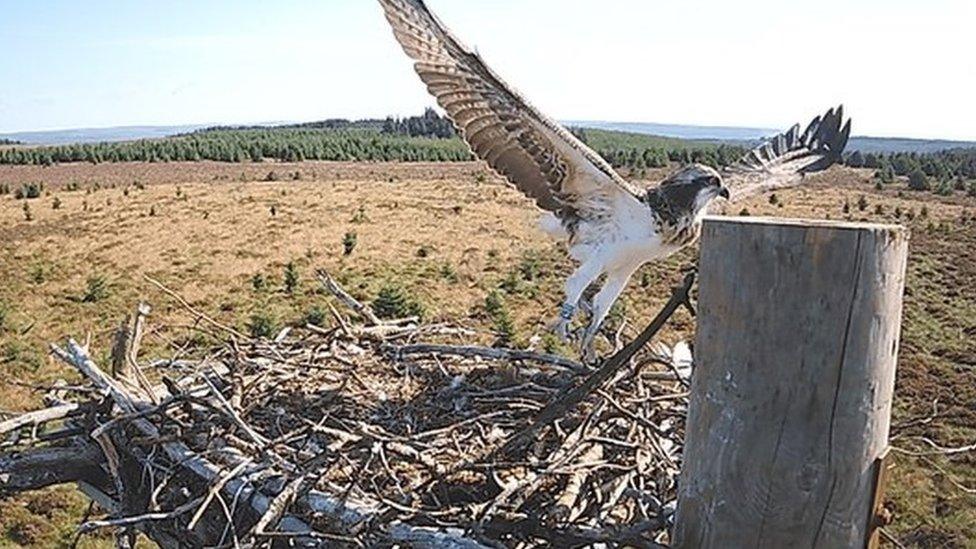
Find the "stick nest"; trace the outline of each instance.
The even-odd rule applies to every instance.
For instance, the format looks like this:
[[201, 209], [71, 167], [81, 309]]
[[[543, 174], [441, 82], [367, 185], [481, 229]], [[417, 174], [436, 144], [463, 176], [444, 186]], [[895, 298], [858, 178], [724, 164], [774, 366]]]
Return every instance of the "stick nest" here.
[[[47, 415], [1, 431], [0, 473], [29, 475], [30, 467], [11, 470], [13, 457], [68, 448], [95, 461], [72, 477], [65, 463], [62, 481], [74, 481], [103, 498], [110, 517], [81, 525], [82, 532], [102, 527], [138, 528], [163, 546], [273, 544], [343, 546], [512, 547], [605, 545], [651, 547], [665, 543], [674, 505], [687, 401], [685, 382], [661, 349], [639, 352], [579, 402], [571, 402], [550, 422], [540, 418], [596, 370], [552, 355], [450, 344], [471, 336], [467, 330], [450, 325], [418, 325], [415, 321], [381, 322], [324, 275], [323, 284], [351, 309], [347, 316], [333, 310], [338, 326], [328, 330], [312, 327], [284, 331], [274, 341], [243, 339], [237, 334], [199, 360], [135, 361], [112, 377], [92, 361], [86, 349], [72, 342], [53, 352], [85, 374], [85, 385], [49, 395]], [[524, 444], [511, 444], [515, 436], [531, 433]], [[160, 378], [162, 386], [150, 386], [146, 377]]]

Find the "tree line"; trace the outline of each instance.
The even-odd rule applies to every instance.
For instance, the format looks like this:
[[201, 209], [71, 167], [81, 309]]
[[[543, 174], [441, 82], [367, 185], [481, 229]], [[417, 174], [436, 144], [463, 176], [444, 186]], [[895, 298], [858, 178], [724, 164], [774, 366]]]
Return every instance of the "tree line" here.
[[890, 171], [899, 176], [907, 176], [918, 169], [924, 172], [927, 176], [942, 180], [950, 179], [956, 176], [962, 176], [968, 178], [976, 178], [976, 149], [953, 149], [932, 153], [889, 153], [875, 154], [871, 153], [863, 154], [858, 150], [846, 156], [845, 163], [851, 167]]
[[8, 150], [0, 151], [0, 164], [52, 165], [57, 163], [86, 162], [94, 164], [106, 162], [190, 162], [208, 160], [222, 162], [260, 162], [266, 160], [297, 162], [308, 160], [343, 161], [462, 161], [471, 159], [471, 154], [465, 145], [456, 139], [436, 139], [389, 135], [374, 131], [357, 129], [331, 130], [283, 128], [262, 128], [258, 129], [215, 129], [166, 139], [111, 143], [81, 144]]
[[[348, 161], [456, 162], [474, 159], [469, 149], [458, 137], [450, 120], [428, 108], [420, 117], [353, 120], [337, 119], [270, 127], [258, 126], [217, 126], [161, 139], [118, 142], [0, 149], [0, 164], [43, 165], [66, 163], [213, 161], [238, 163], [268, 161], [300, 162], [305, 160]], [[746, 147], [702, 141], [685, 140], [605, 130], [572, 128], [574, 134], [604, 157], [614, 168], [625, 168], [640, 177], [645, 169], [662, 168], [675, 163], [699, 162], [719, 168], [732, 164], [746, 152]], [[958, 149], [931, 153], [863, 153], [856, 151], [845, 156], [845, 164], [852, 167], [874, 169], [879, 184], [891, 183], [897, 176], [908, 177], [910, 188], [948, 193], [975, 185], [969, 181], [976, 178], [976, 149]], [[15, 144], [10, 140], [0, 140], [0, 144]]]
[[930, 153], [911, 153], [905, 152], [876, 154], [870, 153], [862, 154], [859, 150], [845, 156], [845, 164], [851, 167], [875, 169], [875, 179], [879, 187], [893, 182], [897, 176], [907, 177], [909, 189], [923, 191], [932, 190], [941, 195], [948, 195], [956, 191], [965, 191], [972, 196], [976, 196], [976, 148], [969, 149], [954, 149]]

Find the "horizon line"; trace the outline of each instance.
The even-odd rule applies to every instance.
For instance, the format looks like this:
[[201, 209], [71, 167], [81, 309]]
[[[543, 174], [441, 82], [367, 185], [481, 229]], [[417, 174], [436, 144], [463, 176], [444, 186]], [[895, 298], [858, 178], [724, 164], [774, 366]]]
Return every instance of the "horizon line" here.
[[[140, 128], [151, 129], [164, 129], [189, 128], [202, 129], [216, 127], [280, 126], [285, 125], [314, 123], [329, 120], [347, 120], [353, 122], [367, 120], [384, 120], [389, 117], [400, 118], [420, 115], [387, 115], [385, 116], [351, 117], [328, 117], [305, 120], [286, 120], [246, 122], [175, 123], [171, 124], [159, 123], [138, 123], [104, 126], [63, 127], [27, 130], [0, 131], [0, 138], [5, 138], [41, 134], [136, 129]], [[564, 119], [556, 121], [568, 127], [584, 124], [649, 125], [660, 126], [668, 126], [709, 130], [729, 130], [767, 132], [769, 134], [757, 136], [757, 140], [784, 130], [780, 129], [745, 125], [741, 126], [714, 124], [694, 124], [675, 122], [631, 121], [596, 119]], [[888, 135], [854, 134], [851, 138], [873, 139], [910, 140], [928, 142], [945, 142], [971, 144], [976, 144], [976, 137], [969, 139], [945, 137], [915, 137], [900, 135]], [[674, 137], [681, 139], [724, 139], [722, 138], [700, 138]]]

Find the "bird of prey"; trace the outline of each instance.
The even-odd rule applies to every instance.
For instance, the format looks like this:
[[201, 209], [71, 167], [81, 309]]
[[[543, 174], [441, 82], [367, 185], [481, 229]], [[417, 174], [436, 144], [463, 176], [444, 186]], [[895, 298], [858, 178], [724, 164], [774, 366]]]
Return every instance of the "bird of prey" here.
[[416, 72], [476, 155], [548, 213], [542, 225], [567, 240], [569, 253], [580, 265], [565, 283], [565, 298], [553, 329], [565, 339], [585, 289], [604, 275], [606, 281], [593, 299], [591, 319], [581, 341], [588, 358], [592, 358], [592, 343], [605, 317], [635, 271], [645, 263], [666, 257], [697, 240], [708, 205], [717, 197], [733, 200], [768, 190], [798, 184], [806, 174], [824, 170], [839, 160], [850, 134], [850, 119], [845, 125], [842, 106], [816, 118], [802, 132], [799, 125], [772, 138], [745, 155], [739, 162], [721, 171], [699, 164], [685, 165], [654, 187], [642, 190], [625, 180], [601, 157], [564, 128], [541, 113], [490, 69], [477, 53], [463, 45], [421, 0], [379, 0], [402, 48], [413, 61]]

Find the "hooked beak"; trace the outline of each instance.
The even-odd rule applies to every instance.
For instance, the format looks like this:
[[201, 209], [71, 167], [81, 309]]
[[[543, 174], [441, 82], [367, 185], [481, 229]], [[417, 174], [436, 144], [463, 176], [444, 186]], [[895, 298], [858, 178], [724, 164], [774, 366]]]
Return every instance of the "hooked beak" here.
[[722, 186], [719, 191], [718, 196], [721, 197], [725, 198], [726, 200], [730, 200], [730, 193], [728, 189], [729, 188]]

